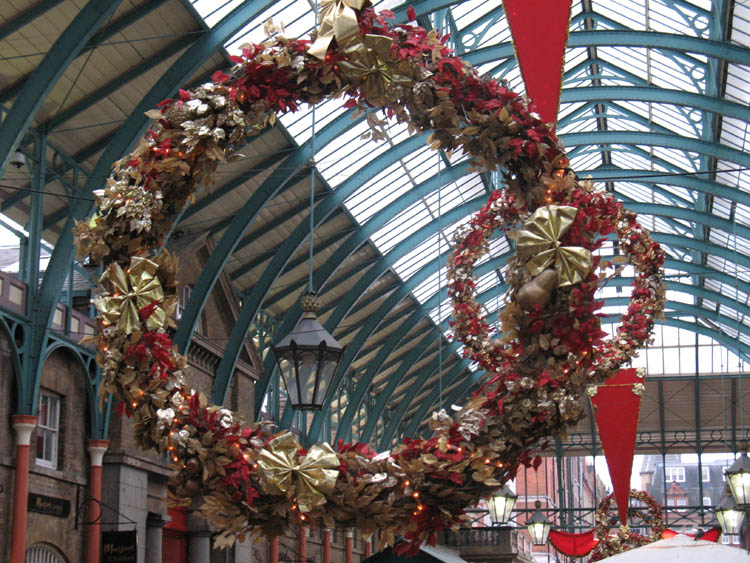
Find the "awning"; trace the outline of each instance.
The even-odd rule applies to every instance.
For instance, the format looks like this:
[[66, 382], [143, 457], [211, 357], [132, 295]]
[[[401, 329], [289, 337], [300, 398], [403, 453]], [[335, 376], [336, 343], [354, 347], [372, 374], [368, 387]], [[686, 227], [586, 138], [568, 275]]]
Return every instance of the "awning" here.
[[401, 556], [394, 553], [390, 547], [381, 552], [374, 554], [370, 557], [362, 561], [362, 563], [468, 563], [460, 557], [457, 552], [444, 546], [431, 546], [423, 545], [418, 554], [412, 557]]

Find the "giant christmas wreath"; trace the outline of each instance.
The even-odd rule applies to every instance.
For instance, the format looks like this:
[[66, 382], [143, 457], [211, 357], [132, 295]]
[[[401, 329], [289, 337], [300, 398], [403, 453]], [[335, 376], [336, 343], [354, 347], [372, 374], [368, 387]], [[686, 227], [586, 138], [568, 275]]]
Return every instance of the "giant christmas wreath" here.
[[[439, 34], [412, 24], [389, 26], [387, 10], [378, 14], [363, 0], [334, 0], [321, 3], [318, 35], [314, 42], [275, 36], [263, 44], [245, 46], [230, 75], [218, 72], [209, 83], [164, 102], [150, 113], [156, 121], [132, 154], [117, 162], [105, 188], [97, 193], [97, 214], [75, 227], [79, 251], [105, 267], [95, 304], [100, 313], [96, 348], [103, 373], [102, 396], [115, 395], [121, 412], [133, 417], [141, 446], [169, 453], [175, 471], [169, 483], [173, 502], [187, 504], [199, 496], [203, 512], [221, 532], [216, 543], [222, 546], [255, 531], [273, 537], [293, 524], [357, 527], [364, 536], [379, 530], [383, 544], [403, 533], [408, 550], [463, 522], [463, 511], [514, 477], [520, 465], [535, 465], [538, 444], [577, 422], [583, 416], [579, 401], [586, 386], [602, 383], [645, 342], [663, 305], [662, 252], [627, 210], [570, 171], [558, 140], [521, 97], [494, 80], [481, 77], [469, 65], [453, 55]], [[347, 107], [382, 110], [386, 117], [407, 123], [412, 132], [431, 130], [431, 148], [469, 153], [478, 169], [503, 171], [509, 188], [493, 193], [487, 205], [458, 233], [449, 272], [456, 338], [465, 344], [465, 353], [489, 373], [485, 384], [453, 418], [442, 412], [432, 414], [433, 438], [406, 439], [391, 451], [378, 454], [362, 443], [301, 447], [287, 431], [273, 437], [187, 387], [182, 374], [186, 360], [173, 349], [169, 331], [175, 326], [177, 260], [160, 246], [199, 183], [209, 184], [218, 164], [231, 158], [236, 147], [275, 121], [275, 114], [343, 95]], [[501, 318], [502, 332], [495, 341], [474, 297], [473, 263], [485, 252], [492, 230], [505, 230], [518, 249], [507, 269], [508, 294]], [[610, 233], [616, 234], [621, 252], [636, 270], [631, 303], [613, 340], [605, 342], [594, 294], [608, 264], [592, 254]], [[370, 111], [368, 119], [377, 132], [379, 122]]]
[[640, 547], [660, 540], [665, 529], [665, 524], [662, 508], [650, 494], [632, 488], [629, 493], [629, 498], [639, 501], [646, 510], [631, 506], [630, 510], [637, 513], [642, 523], [650, 527], [651, 531], [647, 536], [630, 530], [628, 524], [622, 524], [614, 533], [610, 533], [618, 521], [618, 517], [610, 514], [614, 493], [609, 494], [600, 501], [595, 514], [595, 530], [599, 541], [591, 553], [591, 561], [598, 561], [619, 553]]

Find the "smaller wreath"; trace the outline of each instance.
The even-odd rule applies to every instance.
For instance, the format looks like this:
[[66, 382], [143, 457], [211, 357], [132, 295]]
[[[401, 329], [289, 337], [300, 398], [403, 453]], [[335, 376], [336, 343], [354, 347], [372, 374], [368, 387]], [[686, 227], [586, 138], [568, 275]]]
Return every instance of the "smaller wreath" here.
[[618, 521], [617, 516], [612, 514], [612, 502], [614, 498], [614, 492], [602, 499], [597, 508], [595, 519], [595, 529], [599, 542], [591, 554], [591, 561], [597, 561], [660, 540], [665, 527], [663, 512], [661, 507], [652, 496], [644, 491], [630, 489], [629, 498], [637, 500], [645, 504], [645, 511], [638, 510], [635, 506], [629, 510], [637, 510], [644, 524], [651, 527], [650, 535], [644, 535], [631, 531], [627, 523], [623, 523], [615, 534], [609, 533]]

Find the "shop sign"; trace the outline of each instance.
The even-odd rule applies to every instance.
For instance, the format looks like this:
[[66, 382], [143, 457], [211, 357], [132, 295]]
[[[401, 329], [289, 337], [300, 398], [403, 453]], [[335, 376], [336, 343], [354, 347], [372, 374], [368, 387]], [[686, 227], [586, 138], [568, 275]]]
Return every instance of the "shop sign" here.
[[101, 540], [102, 550], [101, 563], [137, 563], [137, 532], [134, 530], [130, 531], [106, 531], [102, 532]]
[[28, 510], [34, 512], [66, 518], [70, 513], [70, 501], [63, 499], [32, 493], [28, 493]]

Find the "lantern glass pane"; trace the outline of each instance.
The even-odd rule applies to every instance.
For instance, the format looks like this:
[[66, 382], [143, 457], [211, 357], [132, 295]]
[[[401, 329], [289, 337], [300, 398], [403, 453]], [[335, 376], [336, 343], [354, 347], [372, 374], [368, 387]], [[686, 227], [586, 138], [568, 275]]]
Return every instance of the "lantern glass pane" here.
[[317, 377], [318, 363], [318, 354], [316, 350], [298, 350], [298, 354], [300, 358], [298, 377], [298, 383], [300, 387], [300, 403], [304, 405], [312, 405], [314, 402], [314, 396]]
[[325, 399], [325, 396], [330, 386], [338, 364], [339, 354], [324, 353], [322, 356], [322, 365], [319, 374], [319, 383], [315, 399], [317, 403], [322, 405]]
[[549, 530], [550, 524], [543, 522], [534, 522], [529, 524], [528, 524], [527, 528], [531, 537], [533, 545], [543, 545], [546, 543]]
[[516, 498], [512, 496], [505, 496], [501, 494], [490, 497], [488, 504], [491, 519], [494, 524], [503, 524], [507, 523], [509, 519], [515, 504]]
[[750, 473], [743, 471], [738, 473], [730, 474], [727, 477], [732, 494], [737, 504], [742, 505], [750, 504]]
[[299, 399], [296, 376], [294, 368], [294, 362], [291, 360], [292, 354], [287, 352], [279, 357], [278, 362], [282, 378], [289, 398], [292, 403], [297, 403]]
[[740, 533], [744, 518], [744, 511], [731, 509], [719, 510], [715, 512], [723, 533], [729, 535], [736, 535]]

